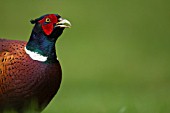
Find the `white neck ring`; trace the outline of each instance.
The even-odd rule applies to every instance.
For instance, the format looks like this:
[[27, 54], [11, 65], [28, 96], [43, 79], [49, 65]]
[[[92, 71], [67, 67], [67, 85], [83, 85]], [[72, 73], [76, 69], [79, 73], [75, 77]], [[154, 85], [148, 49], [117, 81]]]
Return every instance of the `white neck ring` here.
[[42, 62], [48, 61], [47, 60], [48, 57], [46, 56], [44, 56], [38, 53], [39, 52], [35, 52], [28, 50], [25, 46], [25, 52], [32, 58], [30, 59], [36, 60]]

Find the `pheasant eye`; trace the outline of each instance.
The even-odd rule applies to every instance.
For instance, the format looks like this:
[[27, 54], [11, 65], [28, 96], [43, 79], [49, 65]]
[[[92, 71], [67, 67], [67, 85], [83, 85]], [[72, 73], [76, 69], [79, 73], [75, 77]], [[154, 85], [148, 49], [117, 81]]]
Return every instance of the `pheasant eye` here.
[[46, 18], [46, 21], [44, 21], [48, 23], [51, 22], [50, 18]]

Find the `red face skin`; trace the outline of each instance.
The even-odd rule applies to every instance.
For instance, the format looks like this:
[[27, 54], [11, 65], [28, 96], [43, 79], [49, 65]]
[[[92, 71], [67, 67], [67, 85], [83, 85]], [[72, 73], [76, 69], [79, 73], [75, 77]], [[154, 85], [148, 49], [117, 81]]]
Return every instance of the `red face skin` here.
[[55, 25], [58, 21], [58, 17], [57, 19], [56, 15], [52, 14], [45, 16], [43, 19], [38, 22], [42, 25], [42, 28], [44, 32], [46, 35], [50, 35], [52, 32], [54, 27], [54, 23]]

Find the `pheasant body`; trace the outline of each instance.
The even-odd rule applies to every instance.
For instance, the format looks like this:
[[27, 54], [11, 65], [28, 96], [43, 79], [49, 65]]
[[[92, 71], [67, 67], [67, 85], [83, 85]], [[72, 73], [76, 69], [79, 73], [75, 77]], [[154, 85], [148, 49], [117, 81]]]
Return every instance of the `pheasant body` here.
[[[34, 101], [36, 102], [37, 106], [34, 110], [42, 111], [48, 104], [57, 92], [60, 86], [61, 80], [61, 67], [59, 62], [56, 57], [55, 47], [55, 43], [57, 39], [63, 32], [64, 28], [59, 26], [65, 24], [61, 22], [53, 28], [53, 31], [46, 33], [49, 29], [43, 30], [42, 20], [47, 18], [51, 19], [56, 18], [58, 23], [60, 16], [58, 15], [50, 14], [39, 18], [31, 22], [36, 24], [35, 25], [30, 38], [29, 42], [13, 40], [0, 39], [0, 113], [7, 109], [12, 109], [20, 113], [24, 113], [29, 105]], [[34, 59], [33, 57], [38, 57], [36, 56], [31, 57], [32, 53], [47, 58], [43, 62], [38, 59]], [[27, 53], [29, 50], [31, 54]], [[46, 23], [47, 25], [51, 23]]]

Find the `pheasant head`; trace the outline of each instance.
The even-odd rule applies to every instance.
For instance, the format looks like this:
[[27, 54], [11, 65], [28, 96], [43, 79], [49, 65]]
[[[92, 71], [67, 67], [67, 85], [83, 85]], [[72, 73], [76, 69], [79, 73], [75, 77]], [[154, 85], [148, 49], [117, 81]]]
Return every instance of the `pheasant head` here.
[[[41, 58], [42, 58], [42, 61], [54, 61], [55, 57], [56, 59], [55, 48], [55, 43], [58, 38], [62, 33], [65, 28], [69, 28], [71, 27], [71, 23], [67, 20], [62, 18], [60, 15], [56, 14], [46, 14], [36, 19], [30, 21], [32, 24], [36, 24], [35, 25], [32, 31], [30, 38], [26, 47], [26, 51], [30, 56], [32, 58], [35, 60], [41, 60]], [[32, 53], [35, 53], [43, 57], [40, 58], [35, 58], [33, 55], [31, 56]]]

